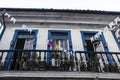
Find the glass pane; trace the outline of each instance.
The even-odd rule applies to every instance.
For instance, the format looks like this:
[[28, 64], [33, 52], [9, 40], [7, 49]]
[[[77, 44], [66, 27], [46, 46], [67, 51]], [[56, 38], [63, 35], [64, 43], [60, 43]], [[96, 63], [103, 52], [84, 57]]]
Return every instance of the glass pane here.
[[59, 32], [61, 33], [57, 32], [51, 33], [52, 34], [52, 38], [51, 36], [53, 43], [54, 41], [54, 44], [52, 48], [54, 51], [57, 45], [58, 47], [59, 45], [59, 50], [64, 50], [62, 49], [68, 50], [68, 43], [67, 45], [68, 34], [66, 33]]
[[33, 39], [26, 39], [24, 47], [24, 49], [28, 50], [32, 50], [33, 48]]
[[67, 33], [63, 33], [59, 32], [61, 33], [57, 32], [53, 32], [52, 35], [52, 39], [67, 39], [68, 38], [68, 34]]

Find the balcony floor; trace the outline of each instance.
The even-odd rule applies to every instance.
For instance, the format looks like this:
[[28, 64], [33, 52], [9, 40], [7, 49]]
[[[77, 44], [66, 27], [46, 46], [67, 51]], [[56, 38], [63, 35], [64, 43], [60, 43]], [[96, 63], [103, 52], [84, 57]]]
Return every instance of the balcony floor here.
[[8, 79], [6, 78], [19, 78], [16, 80], [28, 80], [26, 79], [19, 79], [22, 78], [31, 78], [31, 79], [29, 80], [34, 80], [32, 78], [36, 78], [35, 80], [37, 80], [36, 79], [39, 78], [41, 80], [41, 79], [44, 80], [44, 79], [42, 78], [46, 78], [45, 80], [47, 79], [51, 80], [50, 79], [52, 80], [53, 79], [64, 79], [62, 80], [67, 79], [73, 80], [71, 79], [75, 80], [80, 79], [85, 80], [83, 79], [88, 80], [86, 79], [91, 80], [92, 80], [96, 78], [97, 77], [101, 79], [113, 79], [118, 80], [116, 79], [120, 80], [120, 74], [118, 73], [102, 73], [88, 72], [67, 72], [53, 71], [0, 71], [0, 78], [6, 80]]

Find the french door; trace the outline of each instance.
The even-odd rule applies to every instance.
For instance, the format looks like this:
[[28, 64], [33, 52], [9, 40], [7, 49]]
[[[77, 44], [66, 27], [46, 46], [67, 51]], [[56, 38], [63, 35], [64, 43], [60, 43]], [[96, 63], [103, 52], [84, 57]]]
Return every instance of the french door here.
[[[32, 50], [36, 48], [36, 43], [35, 45], [37, 38], [37, 34], [38, 30], [34, 30], [30, 33], [29, 31], [25, 30], [16, 30], [14, 35], [13, 38], [12, 43], [10, 47], [10, 50]], [[16, 62], [22, 58], [22, 57], [27, 55], [28, 56], [30, 57], [31, 53], [29, 51], [29, 55], [28, 53], [26, 54], [23, 52], [12, 52], [14, 53], [10, 52], [9, 52], [6, 58], [7, 62], [6, 61], [5, 67], [6, 71], [8, 69], [15, 70], [13, 69], [18, 68], [20, 67], [15, 67], [19, 65], [17, 63], [19, 62]]]

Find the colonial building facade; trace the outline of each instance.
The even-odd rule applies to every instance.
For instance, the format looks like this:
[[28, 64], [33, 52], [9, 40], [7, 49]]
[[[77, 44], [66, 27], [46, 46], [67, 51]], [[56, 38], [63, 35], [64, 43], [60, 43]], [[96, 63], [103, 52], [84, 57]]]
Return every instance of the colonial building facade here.
[[78, 80], [76, 79], [85, 80], [94, 80], [92, 79], [99, 80], [97, 79], [103, 80], [120, 79], [119, 72], [120, 74], [120, 35], [119, 26], [120, 20], [119, 15], [120, 17], [120, 12], [97, 11], [85, 10], [68, 10], [46, 9], [31, 9], [9, 8], [1, 8], [0, 14], [1, 14], [0, 18], [1, 22], [0, 27], [0, 74], [0, 78], [7, 80], [8, 78], [21, 80], [23, 79], [27, 80], [28, 79], [34, 80], [35, 79], [63, 79]]

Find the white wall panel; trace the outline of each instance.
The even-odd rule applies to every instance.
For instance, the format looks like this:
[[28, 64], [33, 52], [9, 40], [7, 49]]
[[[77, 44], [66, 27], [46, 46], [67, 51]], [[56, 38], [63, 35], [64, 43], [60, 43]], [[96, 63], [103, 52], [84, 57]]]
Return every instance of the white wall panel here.
[[119, 52], [119, 49], [116, 42], [115, 41], [115, 40], [111, 32], [109, 31], [104, 31], [103, 34], [104, 32], [104, 36], [106, 41], [108, 45], [108, 48], [110, 52]]
[[40, 30], [38, 31], [37, 40], [37, 45], [36, 49], [40, 49], [45, 50], [47, 49], [48, 37], [48, 29], [41, 28], [37, 30]]
[[78, 50], [83, 51], [84, 50], [82, 41], [81, 34], [79, 29], [72, 29], [71, 31], [71, 35], [73, 47], [73, 50]]
[[10, 43], [13, 37], [14, 33], [14, 29], [12, 28], [6, 28], [5, 32], [4, 33], [0, 42], [0, 49], [2, 50], [11, 48], [10, 47]]

